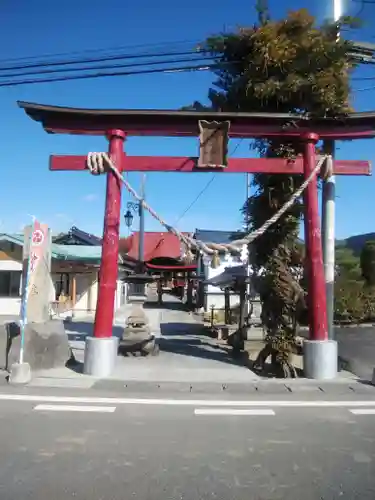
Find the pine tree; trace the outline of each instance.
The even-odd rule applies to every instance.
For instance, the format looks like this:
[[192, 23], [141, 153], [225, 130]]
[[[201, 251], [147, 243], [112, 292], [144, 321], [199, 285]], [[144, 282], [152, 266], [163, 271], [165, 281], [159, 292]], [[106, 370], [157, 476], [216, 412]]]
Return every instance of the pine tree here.
[[[218, 110], [257, 112], [296, 112], [322, 116], [336, 116], [346, 114], [350, 109], [349, 97], [350, 91], [349, 79], [352, 66], [347, 55], [350, 44], [342, 39], [336, 40], [336, 25], [317, 26], [314, 18], [305, 9], [291, 12], [282, 20], [271, 20], [266, 1], [258, 0], [257, 7], [259, 21], [253, 26], [240, 28], [230, 34], [220, 34], [207, 40], [205, 46], [215, 58], [220, 67], [215, 72], [217, 78], [209, 92], [212, 108]], [[303, 290], [292, 270], [294, 266], [301, 263], [301, 253], [298, 248], [297, 238], [303, 207], [301, 199], [266, 233], [255, 241], [252, 247], [256, 267], [266, 270], [260, 295], [263, 309], [262, 320], [267, 333], [267, 345], [258, 358], [259, 365], [263, 368], [267, 357], [271, 354], [274, 366], [282, 376], [296, 375], [289, 361], [289, 354], [293, 350], [299, 311], [305, 307]], [[247, 201], [243, 209], [245, 220], [251, 230], [258, 228], [276, 212], [290, 197], [302, 181], [301, 176], [255, 174], [252, 182], [255, 193]], [[301, 145], [294, 141], [256, 140], [253, 145], [261, 155], [269, 157], [293, 157], [301, 152]]]

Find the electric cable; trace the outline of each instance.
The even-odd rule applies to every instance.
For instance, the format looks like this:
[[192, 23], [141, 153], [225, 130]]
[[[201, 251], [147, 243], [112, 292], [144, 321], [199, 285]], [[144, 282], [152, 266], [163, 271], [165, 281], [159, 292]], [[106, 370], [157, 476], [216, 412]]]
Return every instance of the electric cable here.
[[33, 75], [37, 76], [47, 74], [54, 74], [58, 73], [90, 71], [99, 70], [106, 70], [122, 68], [153, 66], [165, 64], [175, 64], [185, 62], [192, 62], [211, 61], [211, 63], [214, 58], [202, 56], [200, 57], [193, 57], [170, 60], [166, 60], [124, 64], [102, 65], [96, 65], [83, 68], [80, 67], [76, 68], [61, 68], [47, 69], [36, 71], [30, 71], [19, 73], [8, 73], [2, 74], [0, 69], [0, 78], [14, 78]]
[[170, 57], [188, 55], [192, 55], [207, 52], [204, 48], [199, 50], [179, 51], [168, 51], [153, 53], [129, 53], [109, 55], [98, 57], [75, 59], [67, 59], [55, 60], [44, 62], [40, 62], [18, 65], [0, 67], [0, 71], [9, 70], [22, 70], [58, 66], [64, 66], [102, 62], [126, 59], [140, 59], [160, 57]]
[[76, 51], [53, 53], [32, 56], [18, 57], [14, 58], [0, 59], [0, 64], [9, 63], [23, 62], [48, 59], [67, 56], [80, 55], [93, 53], [106, 53], [116, 51], [130, 50], [142, 48], [143, 49], [151, 48], [155, 49], [149, 53], [153, 54], [156, 47], [160, 49], [173, 46], [189, 45], [193, 48], [200, 43], [196, 40], [185, 40], [181, 41], [164, 42], [143, 44], [117, 46], [107, 47], [105, 48], [87, 49]]
[[213, 69], [217, 69], [228, 64], [232, 65], [236, 63], [231, 61], [227, 63], [216, 63], [204, 65], [203, 64], [174, 67], [152, 69], [132, 71], [110, 72], [100, 72], [92, 74], [72, 75], [67, 75], [59, 77], [20, 80], [0, 82], [0, 87], [13, 87], [22, 85], [68, 81], [77, 80], [102, 78], [107, 77], [128, 76], [163, 73], [191, 72], [198, 71], [205, 71]]

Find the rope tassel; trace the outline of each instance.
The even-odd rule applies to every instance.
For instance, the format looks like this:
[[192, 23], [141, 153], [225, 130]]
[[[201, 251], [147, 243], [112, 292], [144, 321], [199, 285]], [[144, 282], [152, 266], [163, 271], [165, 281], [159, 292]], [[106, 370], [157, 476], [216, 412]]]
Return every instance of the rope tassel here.
[[194, 255], [191, 249], [189, 247], [186, 251], [185, 258], [186, 259], [184, 259], [187, 264], [190, 264], [194, 262]]
[[211, 262], [211, 268], [213, 269], [217, 269], [220, 265], [221, 261], [220, 260], [219, 252], [217, 251], [216, 250], [213, 254]]

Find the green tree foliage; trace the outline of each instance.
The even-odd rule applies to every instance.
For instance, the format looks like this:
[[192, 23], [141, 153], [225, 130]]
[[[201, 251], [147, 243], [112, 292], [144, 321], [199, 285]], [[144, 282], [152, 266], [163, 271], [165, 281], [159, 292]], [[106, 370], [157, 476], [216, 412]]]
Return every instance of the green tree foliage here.
[[344, 246], [336, 248], [335, 255], [336, 271], [336, 275], [339, 276], [357, 281], [361, 281], [362, 276], [360, 258], [349, 248]]
[[[349, 95], [350, 89], [349, 80], [351, 65], [347, 56], [349, 44], [342, 39], [336, 42], [336, 26], [329, 25], [317, 26], [314, 18], [305, 10], [291, 11], [285, 19], [271, 20], [265, 1], [259, 0], [257, 7], [260, 21], [254, 26], [239, 28], [231, 34], [221, 34], [207, 39], [205, 46], [213, 55], [219, 65], [215, 73], [217, 78], [209, 92], [209, 96], [213, 109], [220, 110], [257, 112], [297, 112], [325, 116], [336, 116], [345, 114], [350, 110]], [[263, 322], [268, 334], [268, 345], [259, 364], [264, 365], [265, 358], [271, 353], [275, 365], [282, 368], [284, 375], [289, 375], [288, 355], [294, 343], [295, 319], [299, 309], [304, 307], [302, 289], [292, 271], [293, 267], [300, 262], [300, 253], [297, 248], [297, 236], [303, 207], [301, 202], [297, 202], [268, 232], [254, 242], [253, 250], [256, 266], [266, 268], [266, 277], [261, 295], [263, 310]], [[282, 206], [300, 184], [301, 180], [298, 176], [256, 174], [253, 179], [254, 195], [250, 197], [244, 208], [244, 215], [250, 229], [257, 229]], [[267, 141], [256, 141], [254, 145], [261, 155], [271, 157], [284, 156], [294, 156], [300, 153], [300, 144], [295, 142]]]
[[362, 249], [360, 257], [360, 265], [363, 277], [367, 286], [371, 287], [375, 287], [375, 241], [367, 241]]
[[359, 257], [349, 248], [343, 246], [336, 249], [336, 268], [335, 291], [335, 320], [340, 323], [341, 322], [361, 323], [362, 322], [374, 321], [375, 313], [375, 241], [368, 241], [363, 247]]
[[363, 289], [363, 282], [361, 274], [360, 260], [350, 248], [344, 246], [336, 248], [335, 258], [336, 262], [335, 293], [335, 302], [334, 304], [336, 320], [340, 322], [363, 321], [365, 314], [364, 298]]

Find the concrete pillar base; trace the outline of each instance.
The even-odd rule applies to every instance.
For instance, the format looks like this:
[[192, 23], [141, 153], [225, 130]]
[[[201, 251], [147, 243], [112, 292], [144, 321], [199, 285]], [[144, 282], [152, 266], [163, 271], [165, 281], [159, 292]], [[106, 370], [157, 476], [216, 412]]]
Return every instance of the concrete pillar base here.
[[118, 351], [118, 344], [119, 342], [117, 337], [100, 338], [88, 337], [86, 339], [84, 359], [84, 373], [95, 377], [102, 378], [110, 376], [114, 369], [116, 363]]
[[30, 363], [16, 363], [12, 364], [8, 381], [12, 385], [24, 385], [30, 383], [32, 378]]
[[305, 340], [303, 344], [304, 366], [304, 374], [306, 378], [321, 380], [329, 380], [337, 377], [338, 365], [338, 353], [337, 342], [332, 340], [320, 341]]

